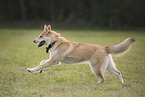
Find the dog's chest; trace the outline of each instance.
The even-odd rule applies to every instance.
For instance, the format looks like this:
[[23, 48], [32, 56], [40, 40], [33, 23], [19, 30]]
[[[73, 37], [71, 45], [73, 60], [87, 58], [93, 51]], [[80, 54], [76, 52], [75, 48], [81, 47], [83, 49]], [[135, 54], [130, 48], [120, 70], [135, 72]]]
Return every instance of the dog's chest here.
[[50, 51], [50, 58], [51, 58], [55, 55], [57, 54], [57, 50], [53, 50], [55, 51]]

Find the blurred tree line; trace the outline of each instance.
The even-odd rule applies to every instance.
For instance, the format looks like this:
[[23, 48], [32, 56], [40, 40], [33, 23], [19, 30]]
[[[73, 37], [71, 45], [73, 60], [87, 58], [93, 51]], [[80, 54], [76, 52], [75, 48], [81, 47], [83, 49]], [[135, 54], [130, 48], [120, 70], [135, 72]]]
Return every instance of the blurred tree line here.
[[12, 22], [16, 21], [20, 21], [23, 23], [28, 22], [33, 20], [34, 21], [40, 20], [49, 21], [55, 23], [63, 23], [67, 25], [94, 25], [104, 27], [113, 27], [111, 28], [120, 27], [138, 27], [142, 28], [145, 27], [145, 0], [1, 0], [0, 3], [0, 19], [1, 23], [8, 21]]

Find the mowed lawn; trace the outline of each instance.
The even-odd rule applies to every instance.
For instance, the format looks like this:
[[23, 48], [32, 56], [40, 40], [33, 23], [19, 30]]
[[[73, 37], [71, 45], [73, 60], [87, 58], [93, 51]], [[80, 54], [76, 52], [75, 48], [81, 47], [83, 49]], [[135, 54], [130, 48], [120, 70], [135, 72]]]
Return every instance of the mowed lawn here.
[[129, 30], [82, 30], [54, 30], [70, 41], [98, 44], [102, 46], [111, 45], [115, 45], [121, 42], [128, 37], [134, 37], [136, 40], [131, 49], [128, 53], [120, 57], [113, 56], [115, 62], [117, 67], [121, 72], [124, 78], [125, 84], [121, 84], [116, 76], [108, 72], [105, 73], [106, 82], [99, 84], [97, 84], [98, 80], [91, 71], [91, 70], [88, 64], [69, 65], [62, 63], [58, 66], [54, 66], [46, 68], [41, 74], [38, 72], [30, 73], [25, 70], [28, 68], [32, 68], [38, 65], [43, 60], [49, 58], [49, 54], [45, 53], [45, 46], [38, 49], [37, 45], [32, 42], [41, 32], [44, 29], [0, 29], [0, 96], [3, 97], [145, 97], [145, 31]]

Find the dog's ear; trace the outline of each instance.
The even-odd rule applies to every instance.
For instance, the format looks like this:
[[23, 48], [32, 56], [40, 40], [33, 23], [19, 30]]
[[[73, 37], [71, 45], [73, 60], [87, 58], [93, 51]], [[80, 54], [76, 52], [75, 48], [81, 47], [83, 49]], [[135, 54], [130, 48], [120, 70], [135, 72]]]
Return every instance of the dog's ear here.
[[48, 30], [51, 30], [51, 25], [48, 25]]
[[44, 27], [44, 31], [47, 32], [48, 32], [48, 29], [45, 23]]

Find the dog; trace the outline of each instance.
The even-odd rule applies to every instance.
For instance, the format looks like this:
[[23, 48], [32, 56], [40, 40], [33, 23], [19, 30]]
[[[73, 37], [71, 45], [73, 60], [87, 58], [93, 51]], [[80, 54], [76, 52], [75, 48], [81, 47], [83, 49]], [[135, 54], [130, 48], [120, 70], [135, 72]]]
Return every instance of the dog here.
[[47, 67], [49, 67], [55, 65], [59, 65], [61, 61], [62, 62], [68, 64], [89, 64], [90, 67], [95, 76], [99, 78], [98, 84], [105, 81], [104, 74], [106, 70], [112, 73], [117, 76], [122, 84], [124, 83], [121, 73], [117, 69], [113, 60], [111, 54], [123, 54], [129, 50], [135, 40], [134, 38], [128, 38], [126, 39], [121, 43], [117, 45], [113, 46], [105, 46], [105, 47], [94, 44], [83, 43], [73, 42], [70, 41], [61, 36], [60, 34], [56, 32], [51, 30], [51, 25], [46, 26], [45, 24], [44, 26], [44, 31], [40, 34], [38, 38], [37, 38], [32, 42], [37, 43], [39, 43], [38, 46], [39, 47], [46, 45], [46, 52], [50, 51], [50, 59], [41, 61], [39, 66], [38, 66], [34, 68], [27, 68], [28, 73], [29, 72], [33, 72], [39, 70], [40, 73], [42, 73], [42, 70]]

